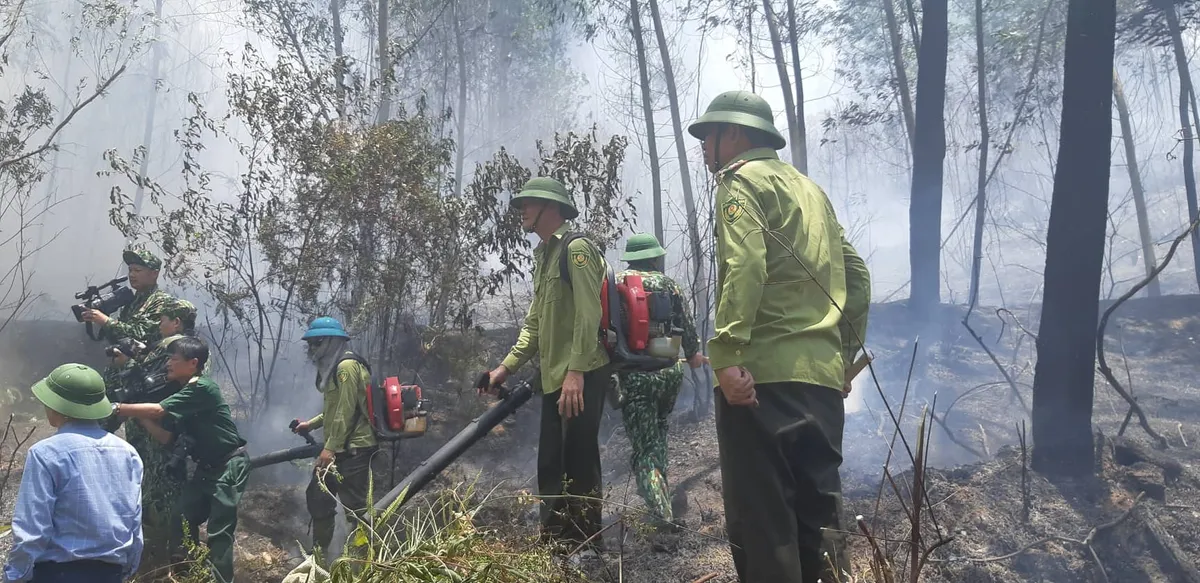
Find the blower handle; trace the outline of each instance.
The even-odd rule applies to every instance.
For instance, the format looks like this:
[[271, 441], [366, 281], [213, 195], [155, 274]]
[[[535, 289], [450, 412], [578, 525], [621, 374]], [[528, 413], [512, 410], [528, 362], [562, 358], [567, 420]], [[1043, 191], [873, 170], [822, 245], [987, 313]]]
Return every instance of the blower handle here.
[[312, 436], [310, 430], [300, 431], [296, 429], [302, 421], [299, 419], [293, 419], [289, 424], [289, 429], [293, 432], [303, 437], [309, 445], [315, 446], [318, 445], [316, 441]]

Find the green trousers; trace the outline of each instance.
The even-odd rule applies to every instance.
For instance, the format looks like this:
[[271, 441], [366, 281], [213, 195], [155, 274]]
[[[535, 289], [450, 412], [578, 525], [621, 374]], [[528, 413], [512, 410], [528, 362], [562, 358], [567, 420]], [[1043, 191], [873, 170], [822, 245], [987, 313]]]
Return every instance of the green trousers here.
[[[609, 388], [610, 376], [607, 367], [585, 373], [583, 387], [584, 412], [566, 421], [557, 412], [561, 390], [543, 394], [538, 454], [538, 489], [540, 497], [541, 537], [543, 541], [564, 543], [570, 551], [600, 531], [602, 519], [602, 479], [598, 437], [606, 394]], [[598, 536], [587, 544], [595, 550], [603, 549], [602, 538]]]
[[191, 478], [185, 485], [182, 496], [182, 516], [188, 521], [189, 535], [194, 542], [198, 541], [199, 524], [207, 522], [207, 534], [208, 558], [212, 572], [219, 583], [234, 583], [234, 534], [237, 524], [237, 506], [245, 489], [249, 473], [248, 457], [244, 453], [234, 457], [219, 467], [197, 466]]
[[668, 458], [668, 417], [673, 409], [682, 384], [683, 374], [682, 363], [673, 367], [651, 373], [633, 373], [621, 374], [622, 404], [621, 412], [624, 426], [632, 447], [631, 466], [635, 474], [639, 491], [651, 513], [659, 520], [673, 521], [667, 476]]
[[182, 540], [181, 522], [177, 518], [180, 512], [179, 502], [187, 479], [186, 459], [173, 457], [173, 447], [157, 443], [137, 420], [131, 419], [124, 424], [126, 439], [137, 451], [143, 462], [144, 469], [142, 487], [142, 522], [144, 545], [141, 562], [141, 572], [148, 572], [169, 565]]
[[815, 583], [819, 579], [835, 582], [821, 553], [827, 550], [839, 565], [844, 549], [835, 547], [840, 539], [835, 533], [822, 533], [822, 528], [840, 529], [841, 492], [840, 469], [844, 418], [844, 401], [839, 390], [800, 383], [767, 383], [756, 385], [759, 407], [730, 406], [718, 387], [716, 391], [716, 419], [727, 533], [740, 583]]
[[356, 527], [357, 521], [364, 513], [368, 504], [367, 496], [372, 472], [373, 461], [378, 458], [378, 446], [336, 454], [335, 464], [341, 476], [340, 483], [332, 472], [325, 472], [323, 480], [329, 494], [321, 488], [322, 479], [315, 467], [306, 491], [307, 508], [312, 520], [312, 544], [324, 550], [328, 549], [333, 539], [338, 499], [347, 510], [346, 521], [351, 530]]

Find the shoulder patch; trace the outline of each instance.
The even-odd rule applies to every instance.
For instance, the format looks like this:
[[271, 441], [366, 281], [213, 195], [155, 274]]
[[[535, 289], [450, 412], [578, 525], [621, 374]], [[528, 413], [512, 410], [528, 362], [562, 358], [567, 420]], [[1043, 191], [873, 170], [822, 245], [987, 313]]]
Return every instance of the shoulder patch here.
[[587, 266], [589, 262], [589, 258], [587, 252], [580, 250], [572, 250], [570, 253], [571, 260], [576, 268], [583, 268]]
[[337, 375], [337, 383], [340, 384], [344, 383], [349, 382], [350, 378], [350, 373], [347, 367], [339, 367]]
[[744, 203], [741, 198], [735, 195], [731, 194], [722, 207], [722, 216], [727, 224], [732, 224], [744, 215], [745, 209]]

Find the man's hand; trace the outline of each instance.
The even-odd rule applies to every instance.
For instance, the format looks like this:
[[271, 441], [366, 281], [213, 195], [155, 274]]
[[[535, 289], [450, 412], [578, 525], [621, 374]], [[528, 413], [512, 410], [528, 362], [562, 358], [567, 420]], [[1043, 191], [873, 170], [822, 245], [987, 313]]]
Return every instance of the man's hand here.
[[709, 363], [709, 359], [704, 355], [698, 352], [691, 357], [687, 359], [689, 366], [694, 369], [700, 368], [704, 365]]
[[497, 388], [500, 385], [507, 379], [509, 372], [505, 365], [500, 365], [488, 373], [489, 377], [488, 387], [486, 389], [480, 388], [477, 389], [477, 394], [481, 394], [495, 395], [498, 393]]
[[718, 383], [727, 402], [733, 406], [758, 406], [754, 384], [754, 380], [750, 372], [742, 367], [727, 367], [716, 371]]
[[93, 309], [89, 309], [84, 311], [82, 315], [84, 321], [96, 324], [103, 327], [110, 320], [109, 316], [98, 310]]
[[560, 415], [565, 419], [570, 419], [584, 412], [583, 386], [583, 373], [579, 371], [568, 371], [561, 390], [558, 405]]
[[130, 358], [122, 352], [117, 351], [116, 356], [113, 357], [113, 361], [119, 366], [124, 366], [128, 361], [129, 363]]
[[305, 421], [301, 421], [292, 429], [293, 433], [298, 434], [310, 431], [309, 423]]
[[316, 463], [317, 467], [322, 468], [327, 467], [333, 463], [336, 455], [331, 450], [323, 449], [318, 458]]

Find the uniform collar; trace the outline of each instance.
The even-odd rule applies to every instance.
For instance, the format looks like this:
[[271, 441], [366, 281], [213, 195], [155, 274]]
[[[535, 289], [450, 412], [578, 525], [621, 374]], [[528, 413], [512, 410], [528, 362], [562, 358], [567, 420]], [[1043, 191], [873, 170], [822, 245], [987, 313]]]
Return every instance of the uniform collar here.
[[566, 233], [571, 230], [572, 226], [571, 221], [564, 221], [564, 223], [554, 232], [549, 240], [540, 242], [537, 246], [537, 250], [545, 247], [551, 243], [555, 243], [563, 238]]
[[719, 172], [719, 174], [735, 170], [748, 161], [766, 159], [770, 159], [779, 160], [778, 152], [768, 147], [760, 147], [747, 150], [731, 159]]

